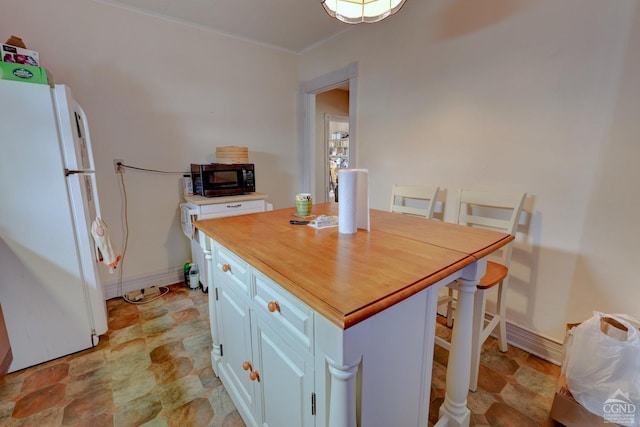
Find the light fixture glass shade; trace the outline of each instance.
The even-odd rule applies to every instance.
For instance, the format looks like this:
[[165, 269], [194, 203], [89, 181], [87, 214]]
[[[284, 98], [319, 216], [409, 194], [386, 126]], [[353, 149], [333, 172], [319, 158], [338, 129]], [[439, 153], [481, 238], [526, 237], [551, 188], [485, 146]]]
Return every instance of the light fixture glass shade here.
[[377, 22], [395, 13], [402, 7], [406, 0], [321, 0], [323, 7], [329, 15], [346, 23], [352, 24]]

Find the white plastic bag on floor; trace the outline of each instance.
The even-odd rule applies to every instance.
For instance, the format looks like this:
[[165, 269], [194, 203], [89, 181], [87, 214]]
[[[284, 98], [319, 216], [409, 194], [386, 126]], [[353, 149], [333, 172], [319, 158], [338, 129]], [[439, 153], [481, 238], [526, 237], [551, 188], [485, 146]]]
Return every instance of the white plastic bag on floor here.
[[569, 389], [576, 400], [589, 411], [603, 417], [606, 421], [626, 426], [640, 426], [640, 333], [638, 329], [640, 322], [626, 315], [612, 314], [612, 315], [594, 312], [594, 316], [570, 330], [566, 345], [563, 368]]

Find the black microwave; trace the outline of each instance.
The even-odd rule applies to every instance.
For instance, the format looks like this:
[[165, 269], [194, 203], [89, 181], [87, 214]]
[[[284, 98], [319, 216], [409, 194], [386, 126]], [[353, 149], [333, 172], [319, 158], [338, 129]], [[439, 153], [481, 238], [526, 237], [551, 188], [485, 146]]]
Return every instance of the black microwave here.
[[213, 197], [245, 194], [255, 192], [255, 169], [254, 164], [230, 164], [212, 163], [210, 164], [191, 164], [191, 170], [192, 180], [194, 187], [194, 194], [206, 197]]

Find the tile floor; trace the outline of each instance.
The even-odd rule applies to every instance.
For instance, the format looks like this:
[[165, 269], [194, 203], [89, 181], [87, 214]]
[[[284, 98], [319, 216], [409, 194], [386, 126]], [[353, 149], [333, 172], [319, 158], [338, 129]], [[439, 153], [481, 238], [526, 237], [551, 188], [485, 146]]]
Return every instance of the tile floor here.
[[[10, 374], [0, 386], [0, 426], [177, 426], [235, 427], [244, 425], [220, 381], [214, 375], [210, 365], [211, 342], [209, 332], [207, 295], [178, 285], [172, 285], [168, 294], [147, 304], [133, 305], [118, 299], [108, 300], [109, 331], [94, 348]], [[471, 426], [553, 426], [548, 417], [559, 371], [558, 367], [513, 347], [506, 353], [500, 353], [491, 337], [484, 346], [478, 391], [469, 395], [469, 406], [472, 411]], [[444, 399], [444, 383], [447, 352], [436, 345], [432, 386], [431, 421], [436, 420], [438, 408]], [[437, 333], [447, 335], [447, 328], [439, 324]]]
[[[478, 390], [468, 395], [468, 405], [472, 413], [470, 425], [478, 427], [490, 426], [495, 427], [526, 427], [540, 426], [547, 427], [560, 425], [549, 419], [549, 414], [560, 373], [560, 367], [510, 345], [506, 353], [500, 352], [496, 338], [489, 337], [482, 348], [478, 385]], [[430, 412], [430, 422], [437, 421], [438, 409], [444, 400], [446, 370], [448, 351], [435, 345], [434, 356]], [[439, 317], [436, 332], [439, 336], [450, 338], [450, 330], [445, 325], [447, 320]]]

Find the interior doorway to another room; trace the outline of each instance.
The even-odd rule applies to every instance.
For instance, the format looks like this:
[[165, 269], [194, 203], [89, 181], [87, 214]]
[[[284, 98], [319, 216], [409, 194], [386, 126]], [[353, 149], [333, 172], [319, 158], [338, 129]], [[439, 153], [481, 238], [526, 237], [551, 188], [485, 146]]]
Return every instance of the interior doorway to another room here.
[[334, 192], [337, 181], [337, 169], [349, 167], [349, 91], [344, 89], [336, 89], [321, 93], [316, 96], [316, 166], [315, 193], [317, 202], [321, 203], [334, 200]]
[[[299, 142], [298, 146], [299, 160], [299, 182], [297, 192], [312, 192], [315, 204], [334, 200], [330, 193], [330, 184], [329, 177], [330, 169], [329, 158], [331, 153], [329, 144], [332, 132], [343, 132], [349, 136], [340, 143], [348, 146], [347, 150], [340, 150], [344, 160], [341, 164], [350, 168], [357, 167], [355, 136], [356, 125], [356, 95], [357, 63], [353, 63], [348, 66], [319, 77], [310, 81], [301, 83], [299, 94]], [[343, 128], [333, 130], [334, 124], [328, 126], [326, 116], [342, 116], [344, 121]]]
[[[338, 186], [338, 170], [341, 169], [349, 168], [349, 115], [336, 115], [325, 113], [324, 118], [324, 141], [323, 145], [325, 149], [324, 164], [324, 174], [326, 186], [325, 193], [327, 197], [327, 201], [337, 200], [336, 193]], [[317, 181], [318, 185], [322, 181]]]

